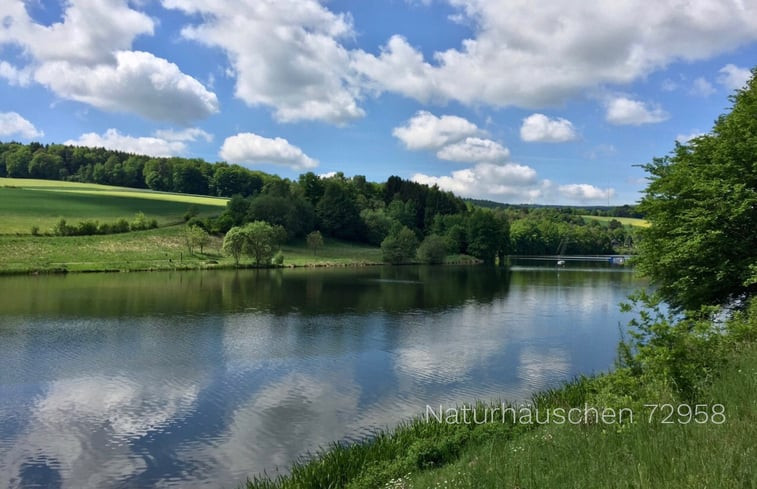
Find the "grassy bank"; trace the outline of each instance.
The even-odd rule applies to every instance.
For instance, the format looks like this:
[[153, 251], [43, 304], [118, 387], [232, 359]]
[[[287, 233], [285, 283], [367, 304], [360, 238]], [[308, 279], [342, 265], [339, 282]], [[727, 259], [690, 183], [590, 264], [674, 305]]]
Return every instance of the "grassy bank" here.
[[[672, 323], [654, 317], [640, 328], [653, 327], [668, 345], [646, 349], [652, 344], [626, 343], [636, 353], [615, 371], [598, 377], [577, 379], [561, 388], [535, 396], [530, 412], [544, 413], [548, 410], [595, 407], [599, 410], [629, 408], [623, 423], [608, 423], [586, 414], [577, 424], [555, 422], [544, 424], [520, 422], [510, 418], [482, 424], [428, 422], [422, 418], [403, 424], [390, 433], [382, 433], [370, 442], [349, 446], [335, 445], [310, 462], [295, 465], [289, 476], [248, 480], [247, 489], [324, 488], [507, 488], [598, 487], [638, 488], [653, 487], [680, 488], [700, 487], [753, 488], [757, 482], [752, 470], [757, 451], [753, 441], [757, 436], [757, 300], [747, 313], [738, 314], [726, 324], [726, 333], [707, 321]], [[644, 404], [697, 407], [708, 413], [706, 421], [701, 414], [690, 419], [678, 413], [669, 419], [659, 410], [650, 420], [651, 408]], [[680, 388], [683, 384], [696, 387], [692, 390]], [[480, 415], [488, 406], [478, 405]]]
[[[117, 271], [194, 269], [203, 268], [234, 268], [233, 258], [221, 254], [222, 237], [211, 237], [211, 243], [200, 253], [188, 254], [185, 237], [185, 225], [176, 225], [151, 230], [109, 235], [79, 236], [30, 236], [0, 235], [0, 273]], [[284, 266], [336, 266], [381, 264], [381, 253], [380, 248], [326, 239], [324, 247], [318, 250], [315, 254], [302, 243], [281, 246], [285, 258]], [[240, 265], [244, 267], [251, 266], [250, 258], [243, 258]]]
[[120, 218], [130, 220], [138, 212], [143, 212], [148, 219], [156, 219], [160, 225], [182, 222], [185, 213], [191, 207], [203, 216], [220, 214], [225, 208], [227, 199], [203, 196], [170, 193], [93, 184], [29, 179], [0, 178], [0, 234], [31, 234], [32, 225], [38, 227], [40, 233], [49, 233], [62, 217], [72, 224], [85, 220], [98, 220], [102, 222], [114, 222]]

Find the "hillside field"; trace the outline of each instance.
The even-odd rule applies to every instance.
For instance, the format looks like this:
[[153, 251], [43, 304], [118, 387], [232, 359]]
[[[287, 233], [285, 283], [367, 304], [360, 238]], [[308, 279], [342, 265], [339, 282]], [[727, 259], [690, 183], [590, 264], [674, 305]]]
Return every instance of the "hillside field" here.
[[618, 221], [624, 225], [628, 225], [636, 227], [647, 227], [650, 225], [649, 222], [644, 219], [634, 218], [601, 216], [583, 215], [582, 217], [586, 220], [595, 220], [605, 224], [609, 223], [610, 221], [614, 219]]
[[29, 179], [0, 178], [0, 234], [31, 234], [31, 226], [37, 226], [40, 233], [48, 233], [61, 218], [66, 219], [70, 225], [85, 220], [97, 220], [101, 222], [114, 222], [120, 218], [131, 220], [137, 212], [143, 212], [148, 219], [156, 219], [161, 226], [182, 221], [184, 214], [193, 205], [201, 216], [219, 215], [226, 205], [227, 199], [214, 197], [170, 193], [84, 183]]

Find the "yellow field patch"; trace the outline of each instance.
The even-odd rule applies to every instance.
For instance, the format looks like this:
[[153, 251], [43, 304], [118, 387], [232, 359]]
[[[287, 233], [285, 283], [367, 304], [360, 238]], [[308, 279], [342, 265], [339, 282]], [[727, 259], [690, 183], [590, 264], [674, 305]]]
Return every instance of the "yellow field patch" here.
[[11, 187], [49, 191], [112, 196], [138, 198], [203, 205], [222, 207], [226, 206], [227, 198], [171, 193], [146, 190], [86, 183], [70, 182], [34, 179], [0, 178], [0, 187], [4, 186]]
[[608, 222], [614, 219], [618, 221], [624, 225], [629, 225], [637, 227], [648, 227], [651, 225], [647, 220], [638, 218], [617, 217], [599, 216], [583, 215], [582, 217], [585, 219], [594, 220], [602, 222]]

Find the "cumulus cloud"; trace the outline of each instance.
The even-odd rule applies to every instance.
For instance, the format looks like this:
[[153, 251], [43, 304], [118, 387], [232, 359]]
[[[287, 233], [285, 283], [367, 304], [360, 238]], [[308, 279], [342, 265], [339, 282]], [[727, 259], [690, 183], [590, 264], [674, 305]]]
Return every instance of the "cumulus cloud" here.
[[437, 150], [448, 144], [458, 142], [467, 137], [482, 133], [476, 125], [464, 118], [451, 115], [445, 115], [438, 117], [426, 111], [419, 111], [402, 126], [396, 127], [393, 131], [393, 135], [402, 141], [406, 148], [412, 150]]
[[558, 190], [561, 195], [572, 200], [580, 202], [584, 202], [605, 200], [610, 198], [615, 194], [615, 190], [611, 188], [605, 189], [601, 189], [595, 186], [587, 184], [569, 184], [558, 186]]
[[186, 151], [186, 145], [184, 142], [175, 140], [173, 141], [158, 137], [135, 137], [121, 134], [115, 129], [111, 128], [101, 135], [93, 132], [82, 134], [78, 139], [65, 141], [64, 145], [95, 147], [100, 147], [130, 153], [161, 157], [175, 156], [182, 154]]
[[42, 137], [44, 133], [36, 128], [31, 122], [15, 112], [7, 112], [3, 113], [0, 113], [0, 137], [11, 137], [16, 136], [27, 139]]
[[50, 88], [62, 97], [82, 102], [108, 111], [133, 111], [151, 119], [180, 123], [204, 117], [218, 111], [218, 102], [215, 94], [206, 90], [202, 84], [190, 76], [183, 74], [176, 65], [147, 52], [135, 51], [120, 51], [115, 54], [116, 66], [106, 65], [87, 66], [73, 64], [67, 61], [46, 62], [36, 70], [35, 79]]
[[165, 130], [159, 130], [155, 131], [155, 136], [168, 141], [172, 141], [193, 142], [201, 139], [209, 142], [213, 140], [213, 135], [199, 128], [188, 128], [181, 130], [175, 130], [171, 129]]
[[469, 168], [451, 172], [450, 175], [434, 176], [421, 173], [414, 174], [411, 178], [415, 182], [430, 185], [436, 185], [443, 189], [464, 197], [489, 199], [497, 201], [516, 203], [550, 202], [557, 203], [557, 198], [565, 199], [571, 203], [603, 202], [616, 193], [614, 189], [601, 189], [589, 184], [579, 184], [557, 185], [546, 179], [540, 179], [534, 169], [526, 165], [509, 162], [504, 164], [486, 163], [479, 163]]
[[718, 82], [729, 90], [734, 90], [743, 88], [751, 77], [751, 73], [749, 69], [739, 67], [732, 64], [728, 64], [720, 69], [719, 72]]
[[551, 119], [544, 114], [536, 113], [524, 119], [520, 131], [521, 140], [528, 142], [548, 142], [555, 143], [571, 141], [577, 139], [577, 134], [572, 124], [569, 120], [562, 118], [557, 118]]
[[392, 36], [377, 55], [359, 50], [352, 55], [352, 66], [374, 89], [395, 92], [425, 102], [431, 100], [456, 100], [466, 104], [484, 103], [496, 106], [542, 107], [557, 104], [585, 89], [608, 84], [627, 84], [680, 59], [691, 61], [705, 59], [757, 39], [757, 5], [753, 2], [723, 2], [719, 0], [694, 0], [684, 4], [674, 0], [659, 2], [652, 9], [642, 0], [620, 2], [560, 1], [541, 2], [537, 10], [528, 1], [482, 0], [447, 0], [458, 12], [458, 16], [474, 28], [473, 35], [457, 48], [434, 52], [430, 60], [400, 36]]
[[246, 164], [266, 163], [285, 166], [297, 170], [313, 169], [317, 166], [318, 162], [308, 156], [298, 147], [291, 144], [285, 139], [279, 137], [273, 138], [268, 138], [252, 133], [238, 133], [240, 134], [226, 138], [218, 154], [225, 160], [233, 163]]
[[474, 137], [468, 137], [463, 140], [443, 147], [435, 155], [440, 159], [451, 161], [472, 163], [479, 162], [495, 162], [507, 160], [510, 154], [509, 150], [497, 142], [491, 140]]
[[619, 125], [639, 125], [653, 123], [658, 123], [667, 120], [670, 116], [658, 106], [651, 106], [643, 102], [620, 96], [610, 99], [606, 104], [606, 120], [612, 124]]
[[530, 167], [513, 163], [508, 163], [501, 165], [490, 163], [480, 163], [470, 168], [454, 171], [448, 176], [431, 176], [420, 173], [413, 175], [411, 179], [416, 182], [429, 185], [438, 185], [441, 189], [454, 192], [458, 195], [466, 197], [492, 198], [532, 202], [541, 197], [544, 186], [547, 181], [539, 182], [536, 171]]
[[32, 78], [32, 71], [28, 68], [22, 68], [20, 69], [12, 65], [6, 61], [0, 61], [0, 78], [6, 79], [11, 86], [27, 86], [30, 82]]
[[353, 82], [354, 76], [349, 67], [349, 52], [340, 42], [355, 35], [349, 15], [333, 13], [315, 0], [262, 0], [241, 2], [233, 0], [222, 0], [211, 2], [204, 0], [163, 0], [164, 7], [179, 10], [192, 15], [200, 14], [202, 20], [197, 24], [182, 28], [182, 37], [210, 46], [221, 48], [227, 54], [236, 78], [236, 96], [251, 106], [262, 105], [274, 107], [274, 115], [279, 121], [320, 120], [341, 124], [364, 115], [364, 111], [358, 106], [359, 90]]
[[0, 66], [0, 75], [13, 83], [22, 85], [32, 79], [48, 88], [62, 98], [82, 102], [104, 110], [133, 112], [150, 119], [170, 121], [184, 124], [191, 120], [205, 117], [219, 110], [216, 96], [195, 79], [181, 72], [178, 66], [150, 53], [130, 50], [135, 38], [141, 35], [153, 35], [155, 23], [149, 16], [132, 8], [126, 0], [73, 0], [65, 3], [62, 21], [48, 26], [37, 23], [29, 16], [22, 0], [7, 0], [0, 9], [4, 29], [0, 29], [0, 46], [7, 44], [20, 46], [31, 61], [25, 66], [19, 67], [6, 62]]

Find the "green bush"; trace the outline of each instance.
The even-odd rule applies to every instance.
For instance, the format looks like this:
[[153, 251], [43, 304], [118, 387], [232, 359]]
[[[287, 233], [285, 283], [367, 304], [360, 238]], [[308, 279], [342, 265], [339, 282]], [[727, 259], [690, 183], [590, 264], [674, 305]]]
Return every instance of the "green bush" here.
[[418, 248], [417, 253], [417, 257], [421, 262], [429, 264], [440, 264], [444, 262], [447, 254], [447, 243], [443, 237], [434, 234], [431, 234], [425, 238]]
[[381, 242], [382, 257], [383, 261], [393, 264], [409, 263], [415, 255], [418, 245], [418, 241], [415, 233], [406, 226], [400, 228], [396, 228]]

